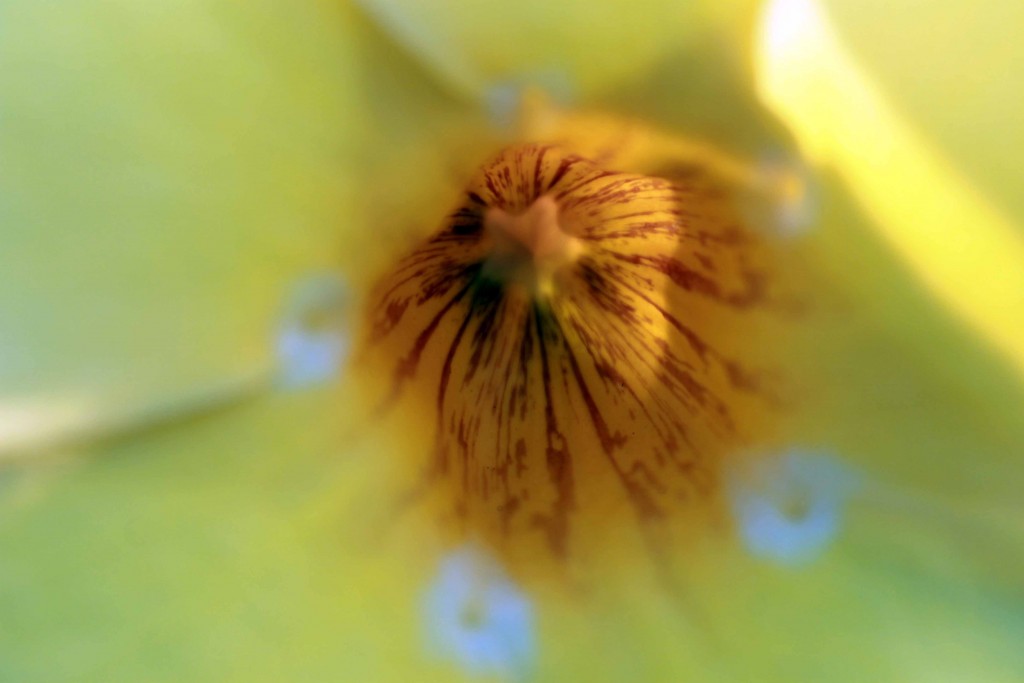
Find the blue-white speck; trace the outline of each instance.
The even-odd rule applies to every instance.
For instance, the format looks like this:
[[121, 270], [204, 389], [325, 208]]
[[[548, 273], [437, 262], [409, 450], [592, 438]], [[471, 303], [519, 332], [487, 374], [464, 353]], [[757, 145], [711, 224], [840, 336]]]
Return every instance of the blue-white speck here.
[[468, 547], [452, 553], [443, 560], [436, 576], [424, 598], [424, 615], [427, 640], [430, 651], [437, 656], [455, 662], [473, 676], [492, 676], [508, 681], [521, 681], [526, 679], [533, 668], [536, 653], [534, 619], [531, 602], [505, 574], [495, 560], [476, 548]]
[[775, 457], [758, 461], [739, 473], [732, 473], [729, 479], [730, 502], [742, 541], [749, 551], [759, 557], [787, 565], [804, 564], [819, 557], [840, 532], [846, 500], [861, 486], [861, 475], [833, 456], [809, 451], [793, 450]]

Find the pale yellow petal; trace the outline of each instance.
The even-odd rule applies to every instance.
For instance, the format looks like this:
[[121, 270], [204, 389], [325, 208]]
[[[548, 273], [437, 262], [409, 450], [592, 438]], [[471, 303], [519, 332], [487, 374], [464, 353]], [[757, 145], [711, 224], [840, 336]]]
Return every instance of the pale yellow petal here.
[[246, 4], [193, 2], [109, 3], [17, 3], [4, 5], [0, 43], [0, 143], [3, 149], [0, 213], [3, 248], [0, 252], [0, 407], [7, 416], [16, 409], [39, 423], [39, 432], [20, 435], [29, 441], [101, 419], [122, 420], [139, 410], [173, 411], [183, 402], [246, 391], [272, 368], [272, 330], [288, 282], [303, 270], [331, 265], [338, 247], [351, 176], [345, 165], [356, 117], [349, 23], [331, 6], [268, 2]]
[[[275, 370], [274, 336], [292, 284], [308, 272], [341, 267], [352, 280], [394, 241], [419, 228], [419, 203], [448, 196], [436, 188], [459, 182], [442, 128], [460, 120], [464, 135], [472, 140], [464, 107], [440, 94], [425, 74], [351, 7], [325, 2], [301, 4], [270, 0], [242, 5], [228, 2], [146, 3], [16, 3], [5, 6], [0, 47], [0, 143], [4, 149], [0, 179], [0, 387], [0, 451], [37, 449], [51, 443], [153, 423], [264, 389]], [[388, 202], [395, 187], [414, 190]]]

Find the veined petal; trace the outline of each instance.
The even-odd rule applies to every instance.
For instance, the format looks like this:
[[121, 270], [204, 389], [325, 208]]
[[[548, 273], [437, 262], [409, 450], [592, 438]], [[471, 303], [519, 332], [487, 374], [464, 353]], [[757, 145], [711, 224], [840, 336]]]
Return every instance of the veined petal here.
[[[510, 146], [478, 169], [436, 231], [383, 275], [367, 305], [365, 334], [356, 356], [360, 383], [370, 405], [398, 423], [395, 467], [409, 483], [409, 508], [428, 511], [457, 540], [478, 538], [523, 573], [557, 572], [602, 548], [609, 534], [673, 528], [683, 537], [699, 537], [721, 511], [721, 463], [776, 438], [775, 423], [787, 407], [785, 369], [780, 367], [779, 350], [801, 307], [787, 268], [787, 253], [772, 236], [743, 223], [737, 201], [747, 179], [721, 155], [630, 122], [579, 117], [564, 120], [564, 130], [547, 134], [570, 145], [523, 144]], [[585, 145], [572, 138], [586, 128], [603, 144]], [[652, 541], [652, 554], [671, 553], [671, 548]]]

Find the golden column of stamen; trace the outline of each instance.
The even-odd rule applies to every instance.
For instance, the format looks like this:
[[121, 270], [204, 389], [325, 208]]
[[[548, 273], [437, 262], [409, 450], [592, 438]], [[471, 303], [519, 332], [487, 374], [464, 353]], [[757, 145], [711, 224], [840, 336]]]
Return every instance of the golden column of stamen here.
[[544, 556], [564, 562], [590, 552], [617, 528], [693, 530], [718, 513], [722, 460], [766, 439], [780, 402], [776, 374], [768, 367], [762, 321], [787, 316], [775, 291], [772, 252], [741, 222], [727, 186], [691, 163], [660, 178], [608, 169], [557, 147], [518, 144], [483, 166], [469, 183], [462, 201], [440, 228], [382, 278], [368, 306], [368, 333], [359, 359], [365, 386], [380, 388], [389, 417], [398, 415], [408, 444], [400, 449], [401, 465], [410, 475], [411, 506], [433, 510], [453, 540], [477, 539], [502, 553], [511, 564]]

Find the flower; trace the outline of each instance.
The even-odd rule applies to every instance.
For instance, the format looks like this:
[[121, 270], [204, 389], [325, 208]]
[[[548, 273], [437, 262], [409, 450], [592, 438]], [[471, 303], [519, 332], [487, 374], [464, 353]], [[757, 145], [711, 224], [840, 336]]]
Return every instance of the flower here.
[[[345, 383], [285, 392], [276, 352], [299, 362], [301, 385], [314, 367], [341, 361], [346, 296], [317, 273], [340, 272], [354, 289], [385, 267], [448, 209], [462, 164], [499, 145], [509, 98], [533, 82], [564, 98], [656, 122], [751, 157], [787, 149], [787, 125], [814, 168], [815, 227], [796, 237], [832, 304], [812, 330], [807, 376], [819, 405], [793, 429], [804, 441], [779, 450], [779, 468], [738, 470], [740, 542], [699, 557], [667, 579], [636, 536], [610, 530], [602, 560], [566, 592], [537, 577], [496, 580], [516, 618], [458, 642], [494, 642], [519, 656], [514, 669], [543, 680], [898, 680], [941, 677], [1012, 681], [1021, 667], [1020, 407], [1017, 235], [1005, 216], [1022, 216], [1007, 152], [1020, 149], [1013, 75], [989, 67], [1014, 63], [999, 38], [1016, 25], [1009, 3], [978, 12], [949, 1], [913, 10], [830, 3], [835, 32], [813, 4], [664, 5], [519, 3], [505, 7], [401, 3], [195, 3], [146, 6], [26, 3], [8, 8], [1, 50], [3, 292], [0, 296], [0, 418], [5, 484], [0, 501], [0, 595], [4, 616], [0, 671], [11, 680], [449, 680], [464, 674], [457, 652], [438, 664], [422, 642], [424, 600], [468, 551], [440, 558], [432, 519], [396, 513], [387, 498], [389, 442], [358, 419], [366, 411]], [[814, 555], [798, 564], [776, 562], [780, 545], [761, 553], [765, 521]], [[953, 105], [947, 74], [966, 60], [960, 95]], [[936, 226], [937, 238], [914, 230], [919, 210]], [[962, 222], [974, 239], [942, 250]], [[925, 10], [933, 31], [913, 31]], [[976, 134], [976, 121], [999, 134]]]

